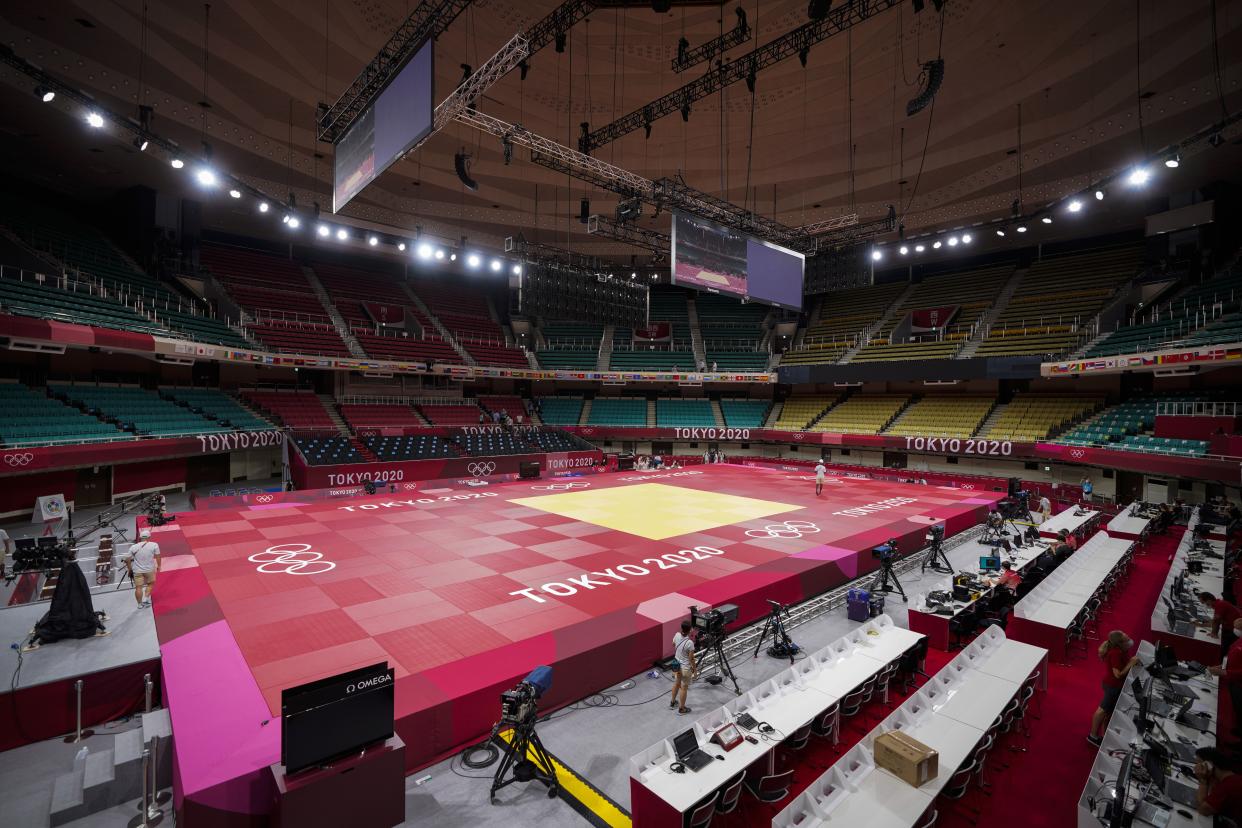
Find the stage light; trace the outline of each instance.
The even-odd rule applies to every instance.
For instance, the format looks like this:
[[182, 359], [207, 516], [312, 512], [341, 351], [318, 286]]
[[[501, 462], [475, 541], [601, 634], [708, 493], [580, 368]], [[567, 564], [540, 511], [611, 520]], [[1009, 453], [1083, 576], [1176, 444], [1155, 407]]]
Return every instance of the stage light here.
[[[457, 261], [457, 254], [454, 252], [449, 255], [449, 261]], [[443, 259], [443, 251], [438, 251], [437, 258]]]
[[47, 87], [40, 86], [35, 88], [35, 94], [43, 103], [48, 103], [55, 99], [55, 92]]
[[290, 229], [297, 229], [300, 225], [300, 221], [297, 216], [290, 216], [288, 220], [288, 225]]
[[952, 247], [957, 246], [959, 239], [955, 236], [950, 236], [947, 240], [948, 246]]
[[903, 245], [899, 247], [899, 253], [904, 256], [908, 254], [909, 250], [907, 246]]
[[637, 278], [637, 273], [633, 271], [632, 271], [629, 278], [633, 279]]
[[925, 246], [921, 244], [915, 246], [915, 253], [921, 253], [925, 251]]
[[141, 152], [145, 151], [149, 145], [149, 140], [144, 137], [140, 136], [134, 138], [132, 145]]
[[873, 261], [878, 261], [882, 260], [883, 256], [880, 250], [877, 249], [872, 251], [871, 257]]
[[328, 237], [330, 234], [330, 228], [325, 224], [320, 224], [317, 228], [317, 232], [320, 237]]
[[1166, 159], [1164, 163], [1167, 168], [1174, 169], [1178, 168], [1180, 165], [1180, 154], [1174, 154], [1174, 155]]
[[515, 275], [521, 275], [522, 271], [522, 268], [520, 264], [514, 264], [512, 267], [512, 273]]
[[184, 162], [178, 158], [174, 158], [170, 161], [170, 165], [175, 169], [180, 169], [184, 167]]
[[493, 259], [490, 263], [490, 267], [493, 272], [500, 272], [502, 268], [502, 262], [498, 259]]
[[1098, 189], [1094, 191], [1094, 196], [1097, 201], [1102, 201], [1105, 196], [1104, 190]]
[[1040, 220], [1045, 224], [1051, 224], [1053, 220], [1050, 216], [1045, 216]]
[[[441, 248], [435, 249], [434, 258], [442, 261], [445, 257], [445, 251]], [[456, 260], [456, 254], [453, 254], [451, 258], [452, 260]]]
[[1027, 229], [1024, 225], [1020, 225], [1016, 228], [1016, 232], [1020, 233], [1024, 233], [1028, 230]]
[[367, 240], [368, 245], [375, 247], [378, 243], [378, 237], [374, 235], [370, 235]]
[[239, 190], [234, 188], [229, 190], [229, 196], [234, 199], [240, 199], [242, 194]]
[[218, 179], [214, 171], [207, 167], [202, 167], [196, 173], [196, 178], [200, 185], [207, 187], [215, 187], [218, 183]]
[[933, 249], [939, 249], [942, 247], [942, 243], [938, 240], [932, 244]]
[[261, 201], [258, 205], [258, 210], [262, 213], [266, 213], [270, 210], [269, 204], [265, 201]]
[[1069, 212], [1074, 213], [1081, 211], [1083, 204], [1079, 199], [1075, 199], [1070, 201], [1067, 208]]
[[338, 228], [336, 234], [336, 238], [341, 241], [348, 239], [349, 235], [348, 231], [343, 228]]
[[101, 128], [104, 124], [104, 120], [102, 116], [95, 112], [90, 112], [86, 117], [86, 121], [92, 128]]
[[1004, 237], [1006, 235], [1004, 230], [1002, 229], [997, 229], [996, 231], [996, 235], [1000, 237]]
[[467, 265], [472, 268], [478, 268], [481, 263], [481, 258], [476, 254], [468, 254], [467, 261]]
[[418, 257], [425, 260], [431, 258], [433, 254], [433, 249], [431, 245], [425, 242], [418, 244], [416, 251]]
[[401, 243], [398, 243], [397, 247], [400, 252], [404, 252], [406, 249], [406, 244], [403, 242], [399, 242]]
[[1150, 178], [1150, 171], [1144, 167], [1135, 167], [1129, 174], [1126, 181], [1132, 186], [1138, 187], [1143, 186], [1147, 183]]
[[971, 243], [973, 239], [972, 235], [967, 233], [962, 235], [961, 240], [963, 244], [967, 244]]

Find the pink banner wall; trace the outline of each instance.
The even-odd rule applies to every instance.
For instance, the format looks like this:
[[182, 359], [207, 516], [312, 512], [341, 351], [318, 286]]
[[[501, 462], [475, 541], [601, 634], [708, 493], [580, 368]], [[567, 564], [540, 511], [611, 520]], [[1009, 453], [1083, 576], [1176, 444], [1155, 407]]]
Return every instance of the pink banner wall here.
[[521, 464], [525, 462], [539, 462], [543, 473], [559, 474], [579, 470], [586, 471], [604, 462], [603, 453], [599, 451], [569, 452], [482, 457], [442, 458], [423, 460], [311, 466], [297, 450], [290, 452], [290, 471], [295, 484], [299, 489], [329, 488], [360, 485], [369, 478], [381, 487], [391, 483], [438, 479], [475, 478], [480, 480], [518, 473]]
[[121, 494], [181, 484], [185, 481], [187, 464], [185, 458], [174, 458], [134, 464], [124, 464], [115, 466], [113, 470], [113, 496]]
[[1237, 417], [1227, 416], [1202, 416], [1158, 415], [1155, 421], [1155, 436], [1180, 439], [1210, 440], [1219, 431], [1226, 435], [1236, 434], [1238, 422]]

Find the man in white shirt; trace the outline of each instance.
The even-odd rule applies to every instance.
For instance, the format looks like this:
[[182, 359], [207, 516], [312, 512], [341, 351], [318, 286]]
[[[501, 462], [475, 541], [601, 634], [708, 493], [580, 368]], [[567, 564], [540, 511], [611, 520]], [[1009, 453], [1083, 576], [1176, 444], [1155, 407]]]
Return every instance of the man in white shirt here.
[[679, 664], [669, 705], [670, 709], [677, 708], [680, 715], [691, 713], [691, 708], [686, 706], [686, 697], [689, 686], [697, 669], [694, 656], [694, 643], [689, 634], [693, 628], [689, 620], [684, 620], [681, 624], [681, 631], [675, 634], [673, 639], [674, 649], [674, 655]]
[[826, 467], [821, 459], [814, 468], [815, 478], [815, 492], [817, 497], [821, 495], [826, 473]]
[[1038, 509], [1041, 515], [1041, 523], [1051, 518], [1051, 504], [1049, 498], [1045, 495], [1040, 497]]
[[135, 595], [139, 608], [147, 608], [151, 606], [150, 597], [161, 563], [159, 544], [149, 540], [152, 532], [145, 528], [140, 532], [140, 541], [131, 545], [122, 559], [134, 583]]
[[12, 553], [14, 549], [14, 543], [6, 531], [0, 527], [0, 563], [3, 563], [6, 557]]

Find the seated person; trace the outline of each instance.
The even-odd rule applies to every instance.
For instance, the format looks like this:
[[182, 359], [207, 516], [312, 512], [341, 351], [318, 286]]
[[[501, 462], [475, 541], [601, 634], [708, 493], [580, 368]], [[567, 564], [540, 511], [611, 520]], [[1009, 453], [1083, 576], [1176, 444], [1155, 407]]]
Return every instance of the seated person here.
[[1242, 777], [1237, 772], [1238, 760], [1221, 749], [1214, 747], [1203, 747], [1196, 751], [1197, 762], [1194, 771], [1199, 783], [1197, 793], [1198, 812], [1206, 816], [1221, 815], [1237, 822], [1242, 820]]
[[1078, 548], [1078, 540], [1077, 536], [1069, 532], [1069, 530], [1062, 528], [1058, 533], [1059, 542], [1068, 545], [1071, 552]]
[[1013, 568], [1013, 564], [1009, 561], [1003, 561], [1001, 564], [1001, 572], [996, 581], [999, 586], [1004, 587], [1012, 591], [1016, 591], [1018, 586], [1022, 581], [1021, 575]]

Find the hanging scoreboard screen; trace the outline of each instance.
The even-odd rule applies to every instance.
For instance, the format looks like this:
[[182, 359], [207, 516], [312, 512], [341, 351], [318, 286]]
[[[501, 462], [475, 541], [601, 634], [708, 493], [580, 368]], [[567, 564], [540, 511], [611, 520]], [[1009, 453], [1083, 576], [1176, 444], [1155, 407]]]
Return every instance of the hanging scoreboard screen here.
[[682, 213], [674, 213], [672, 227], [672, 283], [708, 292], [718, 293], [795, 310], [801, 310], [805, 259], [803, 255], [701, 218]]
[[431, 131], [433, 118], [434, 66], [432, 41], [428, 41], [410, 59], [397, 75], [344, 134], [335, 146], [333, 212], [339, 212], [346, 204]]

